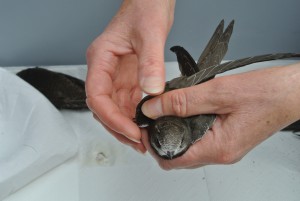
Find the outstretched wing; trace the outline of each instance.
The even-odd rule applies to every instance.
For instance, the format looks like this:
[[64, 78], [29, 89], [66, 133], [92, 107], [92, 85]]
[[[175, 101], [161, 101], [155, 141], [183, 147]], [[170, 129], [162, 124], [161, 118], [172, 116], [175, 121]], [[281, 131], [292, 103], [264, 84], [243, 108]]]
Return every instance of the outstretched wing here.
[[172, 51], [176, 54], [178, 63], [179, 64], [179, 68], [181, 72], [182, 76], [189, 76], [194, 74], [199, 71], [197, 66], [196, 63], [192, 57], [183, 47], [179, 46], [174, 46], [169, 49]]
[[234, 24], [234, 20], [233, 19], [224, 32], [223, 33], [224, 24], [224, 20], [222, 20], [219, 24], [214, 33], [212, 37], [201, 55], [198, 60], [197, 65], [199, 69], [200, 70], [208, 68], [208, 67], [220, 64], [226, 53], [228, 49], [228, 45], [230, 38], [232, 34]]
[[251, 57], [241, 59], [233, 61], [231, 61], [218, 65], [212, 66], [202, 70], [191, 76], [187, 77], [179, 77], [172, 80], [168, 82], [167, 83], [168, 90], [170, 90], [188, 87], [204, 82], [216, 75], [233, 69], [248, 65], [253, 63], [272, 60], [288, 58], [295, 57], [300, 57], [300, 54], [292, 53], [279, 53], [277, 54], [270, 54]]

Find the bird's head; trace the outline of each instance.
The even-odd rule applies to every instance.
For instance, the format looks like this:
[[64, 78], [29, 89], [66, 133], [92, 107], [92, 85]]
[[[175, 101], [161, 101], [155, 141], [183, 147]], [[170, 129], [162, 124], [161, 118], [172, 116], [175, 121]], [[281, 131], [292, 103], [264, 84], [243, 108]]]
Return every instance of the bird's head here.
[[183, 118], [172, 116], [165, 116], [157, 119], [151, 124], [149, 128], [150, 142], [151, 145], [158, 155], [166, 159], [172, 159], [177, 157], [183, 154], [188, 148], [191, 144], [191, 139], [190, 130], [187, 124]]

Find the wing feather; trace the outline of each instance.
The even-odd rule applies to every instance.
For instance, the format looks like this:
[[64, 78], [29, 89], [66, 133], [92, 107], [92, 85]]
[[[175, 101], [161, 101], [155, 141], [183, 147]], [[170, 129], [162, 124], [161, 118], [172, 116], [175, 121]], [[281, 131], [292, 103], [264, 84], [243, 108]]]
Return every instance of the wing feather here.
[[204, 82], [218, 74], [234, 69], [254, 63], [273, 60], [288, 58], [296, 57], [300, 57], [300, 54], [294, 53], [279, 53], [277, 54], [269, 54], [251, 57], [241, 59], [227, 62], [219, 65], [215, 65], [202, 70], [201, 70], [193, 75], [188, 77], [182, 77], [176, 78], [172, 80], [167, 83], [169, 91], [170, 90], [188, 87]]
[[201, 55], [198, 60], [197, 65], [200, 70], [202, 70], [215, 65], [220, 64], [226, 53], [228, 49], [228, 47], [229, 41], [233, 31], [234, 24], [234, 20], [233, 19], [224, 32], [223, 31], [224, 24], [224, 20], [222, 20], [216, 29], [213, 35], [205, 49]]
[[179, 68], [181, 72], [182, 76], [189, 76], [194, 74], [199, 71], [197, 66], [193, 58], [192, 57], [183, 47], [179, 46], [173, 46], [173, 47], [169, 49], [174, 52], [176, 54], [178, 63], [179, 64]]

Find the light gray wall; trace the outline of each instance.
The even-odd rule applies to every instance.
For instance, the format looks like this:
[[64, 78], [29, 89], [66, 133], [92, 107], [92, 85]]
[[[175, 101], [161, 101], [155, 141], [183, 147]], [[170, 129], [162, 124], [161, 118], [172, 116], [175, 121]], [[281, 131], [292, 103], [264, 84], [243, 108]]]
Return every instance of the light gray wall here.
[[[0, 0], [0, 66], [27, 65], [47, 65], [80, 64], [85, 63], [85, 50], [95, 37], [101, 33], [119, 7], [121, 0], [20, 0]], [[197, 59], [220, 20], [225, 19], [226, 26], [231, 19], [235, 19], [236, 23], [226, 59], [236, 59], [242, 57], [275, 52], [300, 52], [300, 0], [226, 0], [177, 0], [175, 16], [175, 21], [166, 45], [166, 61], [175, 60], [175, 55], [168, 50], [173, 45], [183, 45]]]

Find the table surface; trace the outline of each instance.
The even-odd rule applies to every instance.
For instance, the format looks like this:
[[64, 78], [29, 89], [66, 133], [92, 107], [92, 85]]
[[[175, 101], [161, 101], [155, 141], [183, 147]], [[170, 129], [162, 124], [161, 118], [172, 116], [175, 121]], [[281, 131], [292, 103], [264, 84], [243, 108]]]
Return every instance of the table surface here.
[[[212, 165], [192, 170], [181, 170], [167, 171], [161, 170], [149, 154], [143, 155], [138, 153], [116, 141], [100, 124], [93, 119], [91, 112], [87, 111], [82, 112], [66, 111], [60, 111], [76, 132], [79, 143], [79, 150], [78, 155], [40, 177], [8, 197], [3, 201], [53, 201], [80, 200], [84, 201], [103, 200], [115, 201], [126, 200], [164, 201], [169, 200], [200, 200], [207, 201], [230, 200], [274, 200], [300, 200], [300, 138], [290, 133], [279, 132], [255, 148], [238, 163], [231, 165]], [[86, 66], [79, 66], [48, 66], [49, 69], [69, 74], [85, 80]], [[238, 73], [270, 66], [281, 65], [296, 62], [289, 60], [279, 60], [252, 65], [225, 73], [226, 74]], [[168, 80], [179, 75], [176, 62], [167, 62], [166, 67]], [[6, 69], [14, 73], [26, 67], [10, 67]]]

